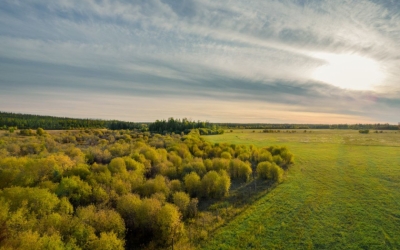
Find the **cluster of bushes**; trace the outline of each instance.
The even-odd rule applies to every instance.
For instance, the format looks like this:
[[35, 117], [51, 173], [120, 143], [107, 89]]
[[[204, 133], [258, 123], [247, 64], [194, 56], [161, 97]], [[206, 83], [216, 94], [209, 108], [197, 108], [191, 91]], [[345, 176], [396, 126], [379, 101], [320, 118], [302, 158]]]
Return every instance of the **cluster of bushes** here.
[[251, 179], [255, 170], [260, 179], [280, 182], [285, 168], [293, 162], [293, 155], [284, 147], [259, 148], [252, 146], [221, 144], [213, 144], [200, 137], [198, 129], [185, 136], [174, 134], [164, 135], [127, 131], [93, 130], [67, 131], [53, 135], [37, 129], [36, 133], [7, 135], [0, 138], [0, 248], [11, 249], [24, 249], [32, 245], [40, 249], [46, 248], [57, 249], [119, 249], [135, 247], [162, 248], [177, 242], [185, 242], [188, 236], [185, 227], [185, 222], [197, 216], [199, 203], [211, 199], [219, 199], [228, 195], [232, 179], [245, 182]]
[[279, 133], [282, 131], [279, 130], [265, 129], [264, 128], [263, 133]]
[[210, 135], [223, 134], [224, 132], [224, 130], [222, 129], [214, 129], [216, 128], [212, 129], [200, 128], [199, 131], [200, 135]]

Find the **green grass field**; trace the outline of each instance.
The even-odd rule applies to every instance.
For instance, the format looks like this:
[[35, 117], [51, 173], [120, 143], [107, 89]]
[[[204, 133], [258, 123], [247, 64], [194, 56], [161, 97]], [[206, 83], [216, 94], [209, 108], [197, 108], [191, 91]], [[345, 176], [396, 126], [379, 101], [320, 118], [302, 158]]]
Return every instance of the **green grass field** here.
[[295, 154], [296, 163], [288, 172], [285, 182], [257, 201], [237, 217], [216, 231], [203, 246], [204, 249], [400, 249], [400, 133], [391, 132], [375, 134], [360, 134], [356, 131], [346, 130], [315, 130], [305, 133], [301, 129], [294, 133], [262, 133], [249, 130], [236, 130], [222, 135], [205, 137], [210, 141], [243, 144], [253, 144], [258, 146], [285, 145]]

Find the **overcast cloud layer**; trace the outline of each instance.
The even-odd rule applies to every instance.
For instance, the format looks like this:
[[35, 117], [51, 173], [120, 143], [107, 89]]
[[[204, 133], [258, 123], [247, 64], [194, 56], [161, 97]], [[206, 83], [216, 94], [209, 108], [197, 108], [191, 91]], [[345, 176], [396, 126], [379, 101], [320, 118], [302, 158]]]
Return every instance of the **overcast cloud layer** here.
[[[316, 0], [257, 1], [169, 0], [116, 1], [110, 0], [65, 0], [61, 1], [35, 0], [31, 1], [1, 0], [0, 5], [0, 110], [5, 111], [63, 116], [146, 121], [171, 117], [185, 117], [216, 122], [308, 123], [329, 123], [400, 122], [400, 2], [396, 0], [387, 1], [345, 0], [330, 1]], [[383, 75], [382, 81], [369, 89], [358, 90], [354, 88], [360, 82], [339, 87], [328, 82], [318, 81], [314, 76], [317, 69], [330, 63], [318, 56], [325, 53], [332, 55], [353, 55], [373, 61]]]

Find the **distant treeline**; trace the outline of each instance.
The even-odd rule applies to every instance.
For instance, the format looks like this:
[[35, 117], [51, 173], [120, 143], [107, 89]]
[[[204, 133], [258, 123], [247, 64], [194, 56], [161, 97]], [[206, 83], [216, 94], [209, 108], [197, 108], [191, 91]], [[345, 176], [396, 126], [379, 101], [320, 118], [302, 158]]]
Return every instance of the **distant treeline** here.
[[367, 124], [245, 124], [225, 123], [217, 124], [219, 127], [227, 129], [265, 129], [269, 130], [298, 129], [347, 129], [362, 130], [366, 129], [383, 130], [399, 130], [399, 125], [392, 125], [387, 123]]
[[0, 112], [0, 128], [6, 129], [11, 127], [15, 127], [19, 129], [33, 129], [42, 128], [48, 130], [64, 130], [69, 129], [92, 128], [105, 128], [113, 130], [126, 129], [141, 129], [144, 125], [137, 123], [113, 120], [87, 119], [69, 118], [61, 117], [47, 116], [24, 114], [20, 114], [4, 112]]
[[399, 130], [399, 126], [386, 123], [368, 124], [265, 124], [257, 123], [251, 124], [229, 123], [211, 123], [208, 121], [199, 121], [190, 120], [186, 118], [180, 119], [169, 118], [168, 120], [157, 120], [152, 123], [138, 123], [115, 120], [87, 119], [72, 118], [23, 114], [4, 112], [0, 112], [0, 129], [7, 129], [11, 127], [21, 129], [33, 129], [42, 128], [48, 130], [62, 130], [88, 128], [102, 128], [114, 130], [128, 129], [131, 130], [137, 129], [143, 131], [148, 131], [162, 134], [171, 133], [183, 133], [187, 134], [193, 129], [199, 129], [200, 135], [223, 134], [225, 129], [253, 129], [276, 130], [301, 129], [346, 129], [363, 130], [367, 129], [374, 130]]

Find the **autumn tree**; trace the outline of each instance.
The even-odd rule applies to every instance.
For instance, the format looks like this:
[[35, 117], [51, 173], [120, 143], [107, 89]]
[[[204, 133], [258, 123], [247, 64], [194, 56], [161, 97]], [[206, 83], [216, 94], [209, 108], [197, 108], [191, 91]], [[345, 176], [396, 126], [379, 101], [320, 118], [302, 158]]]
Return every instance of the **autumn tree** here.
[[156, 239], [162, 244], [173, 244], [174, 241], [178, 241], [184, 234], [184, 226], [181, 220], [181, 215], [177, 207], [174, 205], [167, 203], [160, 210], [158, 215], [156, 235]]
[[188, 194], [180, 191], [173, 194], [173, 202], [179, 209], [184, 217], [186, 216], [188, 208], [190, 202], [190, 198]]
[[112, 232], [116, 234], [119, 238], [123, 238], [125, 234], [125, 227], [124, 222], [119, 213], [114, 210], [110, 209], [97, 209], [94, 205], [90, 205], [86, 207], [79, 207], [76, 212], [78, 218], [79, 218], [83, 221], [91, 226], [95, 229], [96, 234], [100, 234], [102, 232], [108, 232], [108, 233]]
[[259, 178], [264, 179], [269, 179], [275, 181], [279, 183], [282, 182], [283, 178], [283, 173], [284, 173], [283, 169], [278, 166], [274, 161], [273, 163], [267, 162], [260, 162], [257, 166], [257, 173]]
[[73, 205], [76, 207], [79, 205], [87, 204], [90, 202], [90, 198], [92, 193], [92, 187], [87, 183], [83, 181], [77, 176], [73, 176], [71, 177], [63, 178], [60, 183], [56, 191], [56, 194], [60, 197], [68, 197]]
[[184, 177], [184, 181], [185, 187], [188, 193], [193, 197], [200, 194], [200, 187], [201, 183], [200, 181], [200, 177], [197, 173], [193, 172], [192, 172]]

